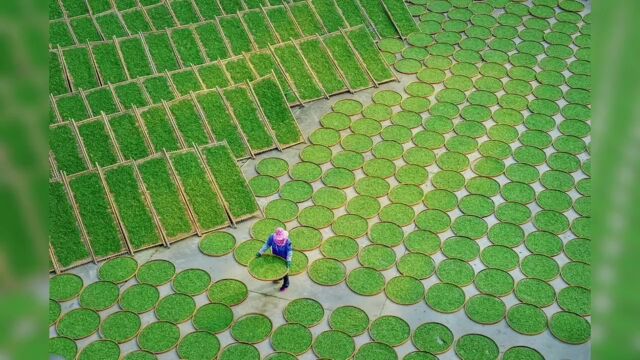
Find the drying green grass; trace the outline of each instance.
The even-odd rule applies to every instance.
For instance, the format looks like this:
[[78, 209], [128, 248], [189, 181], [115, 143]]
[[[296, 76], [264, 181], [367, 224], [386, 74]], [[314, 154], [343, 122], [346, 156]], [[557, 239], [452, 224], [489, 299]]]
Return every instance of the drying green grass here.
[[218, 360], [260, 360], [260, 353], [258, 349], [254, 346], [249, 344], [239, 343], [233, 343], [226, 346], [219, 355]]
[[442, 324], [434, 322], [427, 323], [424, 323], [417, 327], [412, 337], [412, 341], [417, 348], [422, 351], [428, 352], [432, 354], [440, 354], [448, 351], [452, 344], [454, 339], [453, 333], [451, 331], [448, 327]]
[[176, 150], [180, 147], [177, 136], [171, 124], [167, 113], [163, 107], [154, 107], [142, 113], [141, 116], [150, 139], [153, 146], [157, 152], [164, 150], [171, 151]]
[[260, 314], [247, 314], [237, 320], [232, 327], [230, 332], [232, 337], [237, 341], [245, 343], [254, 344], [261, 342], [268, 338], [272, 331], [272, 322], [267, 316]]
[[151, 58], [154, 63], [156, 68], [159, 72], [170, 71], [178, 69], [179, 65], [173, 50], [170, 39], [167, 33], [153, 33], [145, 36], [145, 41], [147, 45]]
[[289, 324], [284, 324], [276, 329], [271, 336], [271, 345], [276, 351], [280, 351], [298, 355], [304, 353], [311, 347], [312, 341], [312, 334], [305, 326], [294, 323]]
[[453, 313], [458, 311], [464, 306], [465, 300], [465, 293], [461, 288], [453, 284], [447, 283], [436, 283], [428, 288], [425, 298], [426, 302], [432, 309], [441, 313]]
[[495, 360], [498, 359], [499, 353], [499, 348], [493, 340], [483, 335], [475, 334], [466, 334], [456, 340], [455, 349], [456, 355], [462, 360], [487, 359]]
[[73, 120], [78, 121], [86, 119], [90, 116], [80, 95], [73, 95], [61, 97], [56, 100], [56, 106], [61, 119], [64, 121]]
[[95, 333], [99, 327], [100, 321], [100, 316], [94, 310], [79, 308], [71, 311], [63, 315], [63, 316], [58, 322], [56, 326], [56, 331], [59, 336], [63, 336], [75, 340], [83, 339]]
[[61, 308], [60, 304], [56, 301], [51, 299], [49, 299], [48, 308], [48, 325], [49, 327], [55, 324], [55, 323], [58, 319], [60, 316], [61, 312]]
[[66, 93], [69, 91], [67, 83], [62, 70], [62, 65], [57, 53], [53, 52], [49, 52], [48, 58], [49, 70], [49, 92], [54, 95], [58, 95]]
[[393, 359], [397, 358], [397, 354], [393, 348], [386, 344], [382, 343], [375, 342], [371, 342], [365, 344], [360, 347], [352, 359], [357, 360], [363, 360], [370, 359], [374, 360]]
[[177, 274], [173, 280], [172, 287], [176, 292], [192, 296], [195, 296], [203, 293], [207, 290], [211, 283], [211, 277], [207, 271], [200, 269], [186, 269]]
[[291, 111], [275, 79], [269, 78], [258, 81], [252, 85], [257, 99], [266, 119], [274, 133], [276, 141], [283, 147], [291, 146], [302, 141], [303, 136]]
[[318, 15], [319, 16], [328, 32], [332, 32], [337, 31], [347, 26], [343, 20], [343, 19], [335, 2], [331, 0], [311, 0], [311, 3], [314, 7]]
[[346, 266], [337, 260], [329, 258], [321, 258], [314, 261], [310, 266], [308, 270], [308, 274], [312, 281], [323, 286], [332, 286], [341, 283], [346, 278]]
[[248, 265], [249, 273], [258, 280], [270, 281], [282, 279], [288, 272], [288, 270], [285, 260], [278, 256], [268, 255], [264, 255], [250, 261]]
[[351, 337], [341, 331], [333, 330], [328, 330], [319, 334], [315, 339], [312, 347], [315, 355], [320, 358], [324, 358], [345, 360], [351, 357], [355, 351], [355, 342]]
[[113, 13], [108, 13], [98, 16], [94, 17], [97, 24], [105, 38], [111, 38], [116, 37], [116, 38], [128, 36], [123, 24], [121, 23], [117, 15]]
[[417, 279], [425, 279], [431, 276], [435, 271], [435, 263], [431, 257], [425, 254], [417, 253], [407, 253], [400, 258], [396, 265], [399, 272], [403, 275], [413, 277]]
[[301, 36], [296, 27], [294, 20], [290, 17], [288, 13], [284, 7], [274, 7], [266, 10], [267, 15], [273, 26], [281, 41], [285, 41], [294, 40], [300, 38]]
[[180, 339], [180, 331], [177, 325], [164, 321], [157, 321], [159, 322], [154, 322], [146, 326], [139, 334], [137, 340], [138, 346], [143, 350], [156, 354], [164, 353], [174, 348]]
[[238, 84], [243, 83], [246, 81], [251, 81], [255, 80], [255, 76], [252, 70], [249, 65], [249, 62], [243, 57], [233, 60], [229, 60], [224, 63], [225, 68], [231, 79], [234, 84]]
[[365, 19], [361, 12], [356, 0], [344, 0], [335, 2], [342, 12], [343, 16], [348, 24], [349, 27], [353, 27], [367, 23]]
[[86, 98], [91, 112], [94, 116], [100, 115], [101, 111], [108, 115], [118, 112], [118, 108], [116, 104], [114, 96], [110, 89], [102, 87], [95, 91], [86, 94]]
[[309, 3], [305, 2], [295, 2], [291, 4], [290, 3], [289, 8], [292, 14], [300, 28], [304, 36], [312, 36], [318, 34], [322, 34], [325, 32], [318, 18], [315, 14]]
[[77, 346], [75, 342], [71, 339], [64, 337], [53, 337], [48, 339], [48, 352], [50, 356], [57, 356], [66, 359], [75, 359], [77, 352]]
[[49, 146], [52, 151], [59, 170], [71, 174], [86, 170], [86, 166], [80, 154], [80, 150], [74, 136], [70, 125], [49, 128]]
[[207, 294], [210, 301], [224, 304], [230, 306], [238, 305], [246, 299], [248, 295], [248, 290], [245, 284], [239, 280], [229, 279], [224, 279], [216, 282], [209, 289]]
[[292, 44], [287, 44], [274, 48], [275, 54], [284, 69], [289, 75], [297, 92], [299, 97], [304, 100], [312, 100], [320, 98], [324, 95], [319, 86], [314, 79], [307, 68], [301, 55]]
[[248, 266], [249, 262], [255, 258], [255, 255], [260, 248], [264, 245], [264, 241], [251, 239], [243, 242], [236, 247], [233, 254], [236, 261], [240, 264], [244, 266]]
[[376, 82], [381, 83], [393, 79], [393, 74], [382, 57], [369, 33], [366, 29], [362, 28], [361, 29], [353, 30], [347, 33], [347, 35], [351, 41], [351, 43], [362, 59], [366, 67]]
[[117, 142], [122, 154], [125, 159], [138, 159], [143, 158], [149, 155], [149, 151], [145, 144], [142, 132], [135, 118], [132, 114], [122, 114], [124, 115], [113, 117], [108, 120], [113, 131], [116, 142]]
[[80, 360], [100, 359], [109, 360], [115, 360], [119, 359], [120, 355], [120, 349], [117, 343], [109, 340], [98, 340], [89, 344], [84, 348], [81, 351], [78, 355], [77, 359]]
[[425, 290], [423, 284], [418, 280], [410, 276], [397, 276], [388, 281], [385, 288], [385, 292], [388, 298], [395, 303], [403, 305], [409, 305], [416, 304], [424, 299]]
[[187, 210], [180, 197], [177, 186], [172, 180], [167, 162], [161, 158], [156, 158], [145, 162], [139, 165], [140, 174], [150, 196], [152, 205], [157, 212], [160, 222], [168, 237], [173, 238], [178, 237], [193, 232], [193, 227], [187, 215]]
[[391, 222], [381, 222], [373, 224], [369, 231], [369, 238], [372, 243], [377, 244], [385, 245], [390, 247], [394, 247], [398, 245], [403, 242], [404, 235], [403, 231], [401, 227]]
[[346, 87], [327, 52], [323, 46], [321, 41], [318, 38], [305, 41], [299, 44], [300, 51], [305, 58], [318, 79], [324, 90], [328, 94], [334, 94], [346, 90]]
[[285, 229], [285, 225], [280, 221], [275, 219], [265, 218], [259, 220], [253, 224], [250, 230], [251, 236], [255, 239], [259, 239], [262, 241], [267, 241], [268, 237], [274, 233], [276, 228], [280, 227]]
[[74, 215], [72, 207], [61, 183], [52, 183], [50, 182], [48, 186], [48, 204], [49, 241], [53, 250], [56, 259], [62, 267], [67, 267], [73, 264], [89, 259], [89, 251], [82, 240], [79, 227]]
[[539, 334], [546, 330], [547, 326], [547, 318], [544, 312], [539, 308], [535, 306], [527, 304], [516, 304], [509, 309], [506, 318], [508, 325], [516, 332], [527, 335], [534, 335]]
[[155, 307], [159, 299], [159, 291], [154, 286], [142, 283], [144, 284], [135, 284], [125, 290], [118, 301], [119, 305], [123, 310], [132, 312], [138, 314], [146, 313]]
[[418, 31], [418, 27], [417, 27], [413, 17], [408, 10], [404, 2], [400, 0], [382, 0], [388, 11], [388, 14], [392, 19], [400, 33], [403, 37], [408, 35], [414, 32]]
[[192, 319], [193, 327], [200, 331], [207, 331], [216, 334], [225, 330], [230, 326], [233, 321], [233, 312], [229, 306], [219, 303], [210, 303], [198, 308]]
[[293, 229], [289, 232], [289, 238], [292, 243], [294, 248], [297, 250], [305, 251], [312, 250], [318, 247], [322, 241], [323, 237], [319, 230], [313, 228], [300, 226]]
[[376, 28], [377, 32], [383, 37], [396, 37], [399, 35], [392, 20], [388, 15], [384, 8], [383, 3], [377, 0], [359, 0], [360, 4], [371, 20]]
[[111, 141], [103, 122], [101, 121], [92, 121], [90, 122], [86, 122], [78, 126], [78, 131], [87, 151], [90, 161], [94, 164], [96, 163], [101, 166], [107, 166], [116, 163], [118, 160], [115, 153], [114, 145]]
[[62, 52], [64, 58], [72, 85], [74, 90], [81, 89], [88, 90], [99, 86], [98, 80], [88, 52], [88, 48], [80, 47], [78, 48], [73, 48], [65, 50]]
[[54, 300], [62, 302], [70, 300], [76, 297], [81, 291], [83, 287], [83, 279], [74, 274], [60, 274], [49, 279], [49, 297]]
[[367, 233], [368, 229], [368, 224], [367, 220], [360, 216], [349, 214], [338, 217], [332, 225], [332, 230], [335, 234], [347, 236], [355, 239], [359, 238], [363, 236]]
[[168, 78], [165, 76], [156, 76], [158, 77], [153, 77], [143, 80], [143, 85], [153, 104], [160, 104], [163, 100], [168, 102], [175, 99], [176, 95], [174, 95], [172, 87], [170, 86]]
[[196, 92], [202, 90], [202, 85], [198, 78], [196, 73], [190, 68], [182, 71], [176, 72], [171, 73], [171, 77], [177, 91], [180, 96], [188, 95], [190, 91], [191, 92]]
[[225, 255], [229, 253], [234, 249], [236, 242], [236, 238], [232, 234], [225, 232], [214, 232], [204, 236], [200, 241], [198, 246], [201, 252], [202, 252], [206, 255], [216, 257]]
[[248, 31], [250, 32], [257, 47], [261, 49], [266, 48], [270, 45], [276, 44], [277, 40], [275, 36], [272, 32], [265, 14], [261, 11], [250, 11], [242, 14], [242, 18], [247, 27]]
[[274, 142], [266, 128], [255, 104], [252, 100], [248, 90], [244, 87], [236, 87], [224, 91], [224, 96], [228, 102], [242, 130], [246, 137], [250, 147], [256, 152], [273, 148]]
[[242, 1], [238, 0], [227, 0], [229, 1], [224, 1], [220, 3], [222, 10], [227, 14], [231, 14], [235, 13], [244, 9]]
[[143, 107], [148, 105], [147, 101], [143, 93], [143, 90], [139, 84], [135, 82], [129, 82], [121, 85], [115, 86], [114, 90], [119, 101], [123, 106], [126, 110], [132, 109], [134, 106], [139, 107]]
[[216, 63], [209, 63], [205, 65], [198, 67], [196, 70], [200, 78], [204, 84], [206, 89], [224, 88], [230, 85], [230, 81], [226, 75], [223, 70], [222, 64]]
[[198, 103], [202, 109], [206, 119], [217, 141], [226, 141], [236, 158], [242, 158], [248, 156], [248, 150], [238, 128], [234, 122], [226, 108], [222, 98], [217, 92], [209, 92], [197, 96]]
[[475, 274], [474, 269], [467, 263], [461, 260], [455, 259], [445, 259], [439, 263], [436, 272], [437, 276], [441, 281], [451, 283], [461, 287], [469, 285], [473, 281]]
[[49, 43], [53, 45], [57, 45], [62, 47], [74, 45], [74, 41], [72, 35], [67, 26], [66, 22], [62, 20], [62, 21], [49, 22]]
[[162, 321], [167, 321], [175, 324], [179, 324], [188, 320], [193, 316], [196, 308], [196, 304], [192, 297], [184, 294], [177, 293], [175, 294], [171, 294], [166, 296], [159, 301], [155, 309], [155, 314], [158, 319]]
[[238, 167], [228, 146], [219, 145], [203, 150], [204, 157], [213, 174], [222, 196], [226, 201], [231, 216], [240, 217], [255, 214], [258, 210], [258, 205], [243, 175]]
[[100, 330], [101, 335], [106, 339], [111, 340], [117, 343], [124, 343], [134, 338], [137, 334], [141, 326], [141, 321], [138, 315], [132, 312], [120, 311], [110, 315], [101, 323]]
[[576, 314], [565, 312], [557, 312], [551, 318], [549, 324], [549, 328], [553, 336], [563, 342], [570, 344], [581, 344], [587, 342], [591, 336], [591, 326], [590, 322]]
[[373, 244], [372, 245], [368, 245], [362, 249], [358, 255], [358, 260], [363, 266], [372, 268], [381, 271], [386, 270], [395, 265], [396, 255], [392, 248], [383, 245]]
[[79, 298], [79, 302], [81, 307], [98, 311], [107, 309], [111, 307], [117, 302], [119, 295], [119, 288], [115, 283], [108, 281], [99, 281], [91, 284], [84, 288]]
[[341, 34], [334, 35], [324, 38], [324, 42], [335, 60], [338, 66], [344, 75], [351, 89], [356, 90], [367, 88], [373, 85], [367, 74], [360, 64], [346, 38]]
[[188, 333], [180, 342], [177, 348], [177, 352], [181, 359], [214, 359], [220, 350], [220, 343], [217, 337], [209, 332], [201, 331]]
[[479, 294], [470, 298], [465, 306], [465, 312], [472, 321], [482, 324], [494, 324], [500, 321], [504, 318], [506, 311], [506, 307], [503, 301], [493, 296]]
[[378, 294], [384, 290], [385, 284], [385, 280], [384, 275], [374, 268], [364, 267], [360, 267], [351, 271], [348, 275], [346, 282], [348, 287], [357, 294], [364, 296], [370, 296]]
[[120, 47], [124, 60], [125, 65], [131, 78], [142, 77], [140, 76], [150, 75], [152, 71], [141, 40], [136, 38], [133, 38], [125, 40], [119, 42]]
[[231, 52], [236, 55], [240, 55], [244, 52], [251, 52], [253, 49], [252, 43], [241, 22], [237, 15], [232, 15], [232, 16], [220, 18], [218, 20], [220, 27], [224, 35], [227, 39], [231, 48]]
[[516, 346], [508, 349], [504, 352], [503, 357], [504, 360], [544, 360], [544, 358], [537, 350], [524, 346]]
[[180, 0], [182, 1], [173, 1], [170, 5], [179, 23], [183, 25], [194, 23], [200, 21], [192, 2], [188, 1]]
[[331, 314], [329, 321], [329, 325], [331, 329], [341, 331], [353, 337], [361, 334], [365, 332], [369, 326], [369, 318], [366, 312], [355, 306], [343, 306], [335, 309]]
[[156, 29], [160, 30], [173, 28], [177, 25], [174, 21], [174, 19], [171, 15], [171, 10], [164, 3], [159, 6], [153, 7], [146, 9], [148, 16]]
[[152, 30], [150, 25], [147, 21], [144, 15], [141, 10], [135, 10], [127, 12], [122, 14], [123, 19], [125, 24], [131, 33], [147, 32]]
[[[230, 54], [226, 46], [222, 36], [218, 28], [214, 23], [208, 23], [195, 27], [195, 31], [203, 46], [207, 57], [212, 61], [228, 58]], [[216, 4], [213, 2], [207, 2], [210, 4]]]
[[91, 18], [87, 17], [80, 17], [78, 18], [70, 19], [69, 23], [79, 43], [84, 43], [92, 41], [98, 41], [102, 40], [101, 36], [98, 32], [94, 23]]
[[206, 172], [197, 155], [192, 152], [173, 155], [171, 159], [174, 168], [179, 178], [198, 223], [202, 229], [212, 229], [221, 227], [229, 224], [228, 217], [215, 189], [209, 182]]
[[409, 324], [404, 320], [396, 316], [390, 316], [380, 316], [372, 322], [369, 328], [369, 336], [375, 341], [392, 346], [398, 346], [406, 342], [409, 338], [411, 334], [411, 330]]
[[123, 240], [107, 199], [105, 191], [99, 178], [98, 174], [92, 173], [70, 180], [70, 185], [82, 219], [95, 255], [99, 258], [115, 254], [121, 252], [124, 248]]
[[275, 59], [270, 52], [263, 52], [259, 53], [254, 53], [249, 56], [249, 59], [255, 71], [262, 77], [269, 75], [274, 72], [277, 80], [288, 103], [291, 104], [297, 103], [298, 101], [294, 93], [287, 80], [280, 69]]
[[109, 281], [117, 284], [125, 282], [134, 276], [138, 269], [138, 263], [134, 258], [127, 256], [123, 256], [121, 257], [113, 258], [102, 264], [98, 271], [98, 279], [105, 281]]

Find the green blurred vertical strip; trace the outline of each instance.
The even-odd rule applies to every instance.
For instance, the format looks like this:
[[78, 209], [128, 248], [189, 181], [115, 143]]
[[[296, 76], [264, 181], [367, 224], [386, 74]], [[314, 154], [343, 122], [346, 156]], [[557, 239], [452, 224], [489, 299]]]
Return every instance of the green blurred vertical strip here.
[[85, 175], [79, 176], [70, 180], [69, 183], [79, 210], [81, 218], [87, 232], [91, 246], [97, 258], [101, 258], [121, 252], [124, 248], [124, 242], [106, 196], [105, 190], [97, 173], [90, 173]]
[[70, 126], [67, 125], [66, 125], [49, 128], [49, 147], [53, 154], [59, 171], [63, 171], [69, 174], [80, 172], [87, 169], [85, 164], [81, 156], [80, 149]]
[[284, 97], [281, 92], [276, 81], [271, 78], [267, 78], [254, 83], [253, 87], [257, 99], [264, 112], [266, 118], [274, 132], [276, 139], [280, 145], [284, 147], [301, 142], [303, 140], [302, 135]]
[[637, 309], [640, 284], [637, 279], [640, 249], [637, 226], [640, 221], [638, 206], [640, 202], [640, 192], [637, 184], [640, 177], [640, 135], [640, 125], [637, 100], [640, 95], [640, 69], [637, 58], [640, 53], [640, 43], [637, 38], [640, 28], [637, 15], [640, 11], [640, 3], [636, 1], [593, 2], [594, 28], [604, 29], [608, 31], [594, 31], [593, 58], [595, 84], [593, 88], [594, 110], [593, 128], [596, 141], [594, 158], [596, 174], [594, 181], [593, 197], [596, 202], [593, 207], [594, 231], [593, 236], [594, 270], [594, 286], [598, 296], [594, 298], [594, 329], [601, 335], [593, 339], [593, 358], [626, 360], [640, 358], [640, 347], [638, 347], [640, 314]]
[[248, 144], [254, 152], [257, 152], [273, 148], [275, 145], [270, 135], [261, 119], [260, 115], [256, 106], [252, 100], [247, 89], [243, 87], [230, 88], [223, 91], [224, 96], [232, 110], [234, 115], [247, 139]]
[[207, 230], [216, 229], [229, 224], [229, 220], [214, 188], [209, 182], [207, 175], [196, 153], [191, 152], [171, 156], [171, 160], [174, 167], [186, 194], [189, 203], [194, 212], [195, 217], [201, 229]]
[[192, 233], [193, 227], [187, 213], [187, 210], [182, 201], [176, 184], [173, 182], [167, 162], [164, 158], [155, 158], [144, 162], [138, 165], [143, 182], [151, 197], [152, 205], [157, 212], [160, 221], [169, 238], [173, 238]]
[[128, 236], [132, 246], [135, 250], [162, 243], [162, 240], [149, 210], [146, 205], [140, 189], [137, 182], [134, 171], [131, 165], [116, 168], [105, 172], [105, 178], [110, 190]]
[[256, 213], [259, 209], [255, 198], [236, 162], [229, 149], [226, 145], [217, 145], [203, 150], [204, 157], [218, 185], [223, 197], [227, 203], [231, 214], [234, 218], [238, 218]]
[[89, 252], [81, 237], [79, 226], [73, 213], [73, 210], [65, 192], [64, 187], [61, 183], [49, 183], [48, 211], [49, 233], [49, 242], [53, 249], [55, 257], [62, 267], [67, 267], [79, 262], [89, 259]]
[[217, 92], [210, 92], [197, 95], [197, 100], [215, 137], [215, 140], [219, 142], [226, 141], [236, 158], [244, 158], [248, 156], [249, 152], [240, 133], [240, 131], [234, 122], [226, 108], [222, 98]]

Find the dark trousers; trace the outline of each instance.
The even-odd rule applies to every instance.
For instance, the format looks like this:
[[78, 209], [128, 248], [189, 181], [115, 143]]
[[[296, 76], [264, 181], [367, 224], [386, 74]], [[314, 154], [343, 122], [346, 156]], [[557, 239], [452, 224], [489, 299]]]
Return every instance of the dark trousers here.
[[290, 283], [289, 280], [289, 275], [285, 275], [283, 279], [284, 281], [283, 286], [284, 288], [288, 288]]

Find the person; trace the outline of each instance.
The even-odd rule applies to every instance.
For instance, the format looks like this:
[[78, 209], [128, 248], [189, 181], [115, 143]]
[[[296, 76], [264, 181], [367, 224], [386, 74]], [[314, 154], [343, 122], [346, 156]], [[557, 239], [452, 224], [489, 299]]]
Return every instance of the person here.
[[[257, 252], [256, 257], [261, 257], [270, 247], [273, 255], [278, 256], [286, 260], [287, 268], [290, 270], [293, 252], [293, 247], [288, 235], [289, 235], [287, 231], [281, 228], [277, 228], [274, 233], [270, 235], [263, 247]], [[281, 293], [284, 291], [290, 286], [288, 273], [282, 280], [284, 280], [283, 284], [280, 289]], [[274, 281], [274, 283], [279, 283], [279, 281]]]

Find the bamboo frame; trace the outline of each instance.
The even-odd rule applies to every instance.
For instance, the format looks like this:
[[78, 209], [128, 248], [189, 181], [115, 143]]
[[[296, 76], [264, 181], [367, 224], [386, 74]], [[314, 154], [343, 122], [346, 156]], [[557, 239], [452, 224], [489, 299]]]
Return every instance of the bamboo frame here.
[[120, 215], [120, 213], [113, 200], [111, 192], [109, 187], [104, 176], [102, 169], [97, 163], [96, 168], [101, 182], [104, 189], [107, 200], [116, 220], [119, 229], [124, 239], [126, 247], [131, 255], [133, 255], [134, 251], [129, 239], [127, 231], [125, 230], [124, 223]]
[[[174, 185], [176, 186], [181, 203], [184, 207], [186, 211], [186, 214], [189, 219], [192, 229], [190, 232], [178, 234], [173, 237], [167, 237], [166, 239], [168, 244], [182, 240], [197, 234], [196, 226], [192, 217], [191, 210], [184, 202], [182, 191], [178, 186], [174, 177], [175, 174], [173, 173], [171, 168], [167, 165], [167, 169]], [[143, 180], [140, 172], [138, 166], [139, 165], [151, 160], [161, 159], [163, 158], [165, 162], [166, 160], [164, 149], [163, 151], [152, 155], [146, 158], [139, 160], [133, 161], [136, 167], [142, 181], [142, 184], [144, 184], [144, 180]], [[144, 188], [150, 196], [150, 192], [146, 188], [146, 183]], [[163, 229], [166, 235], [166, 230], [163, 225]], [[151, 204], [153, 208], [153, 203], [151, 200]]]
[[170, 247], [170, 244], [168, 240], [168, 236], [161, 222], [156, 210], [153, 206], [151, 198], [149, 193], [143, 180], [136, 163], [132, 160], [132, 165], [136, 179], [138, 183], [140, 189], [145, 200], [146, 205], [150, 211], [152, 215], [154, 221], [159, 231], [162, 243], [166, 247]]
[[[105, 198], [108, 204], [112, 215], [114, 219], [115, 225], [119, 231], [120, 238], [119, 240], [122, 246], [122, 250], [115, 253], [98, 258], [95, 258], [99, 261], [107, 260], [121, 255], [129, 252], [128, 245], [124, 237], [124, 233], [122, 232], [121, 223], [116, 215], [113, 211], [112, 205], [109, 198], [107, 190], [101, 180], [102, 189], [103, 189], [105, 193]], [[89, 170], [74, 174], [67, 177], [65, 173], [65, 177], [67, 182], [71, 181], [76, 178], [93, 174], [98, 175], [101, 181], [100, 175], [95, 168]], [[69, 190], [74, 203], [78, 206], [72, 191], [69, 186]], [[90, 238], [87, 233], [88, 239]], [[81, 216], [80, 218], [81, 222], [82, 220]], [[90, 246], [90, 241], [88, 241], [88, 242]]]
[[81, 235], [81, 238], [89, 252], [92, 260], [97, 265], [98, 261], [93, 249], [90, 244], [89, 237], [83, 222], [81, 220], [80, 212], [73, 196], [71, 190], [68, 179], [65, 173], [62, 171], [61, 178], [62, 182], [69, 202], [72, 207]]
[[[140, 179], [138, 178], [137, 169], [135, 168], [132, 159], [122, 163], [112, 165], [107, 167], [101, 168], [102, 173], [105, 178], [104, 186], [109, 196], [113, 197], [113, 193], [106, 179], [106, 174], [118, 168], [130, 166], [133, 171], [135, 180], [138, 188], [138, 192], [144, 203], [145, 207], [149, 212], [160, 237], [160, 242], [155, 244], [148, 245], [140, 248], [134, 249], [131, 244], [132, 255], [134, 251], [141, 251], [145, 249], [157, 246], [164, 243], [164, 235], [158, 221], [155, 211], [151, 206], [142, 188]], [[123, 230], [128, 236], [128, 232], [124, 223], [119, 216], [119, 219]], [[114, 198], [113, 203], [119, 214], [119, 208]]]
[[[178, 189], [182, 201], [186, 206], [187, 211], [190, 219], [195, 229], [198, 236], [202, 236], [202, 230], [199, 223], [196, 218], [194, 209], [188, 200], [185, 190], [175, 169], [167, 152], [163, 148], [163, 155], [165, 159], [169, 169], [170, 174]], [[183, 149], [182, 151], [173, 152], [178, 154], [183, 153], [188, 149]]]

